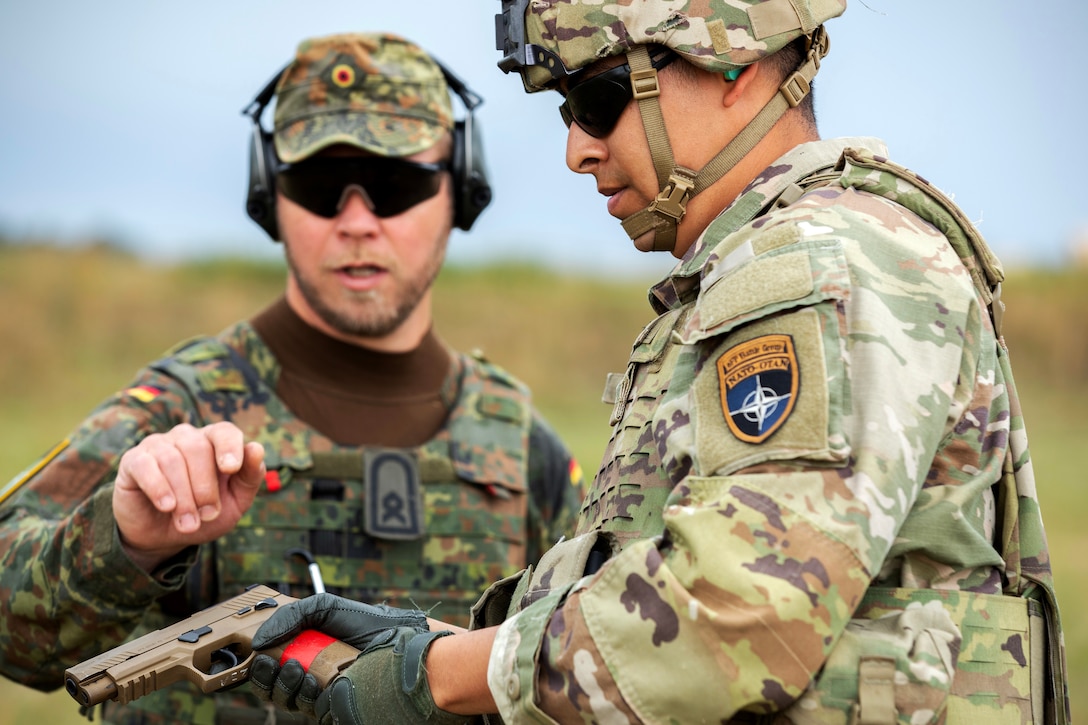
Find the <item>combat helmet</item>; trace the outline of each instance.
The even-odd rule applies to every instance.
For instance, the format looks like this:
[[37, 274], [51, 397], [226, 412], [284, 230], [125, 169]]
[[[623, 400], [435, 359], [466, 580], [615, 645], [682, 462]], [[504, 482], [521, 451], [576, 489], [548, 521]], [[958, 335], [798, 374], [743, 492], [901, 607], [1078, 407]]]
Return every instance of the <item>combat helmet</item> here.
[[[621, 221], [636, 247], [643, 251], [671, 251], [689, 199], [722, 177], [762, 139], [787, 109], [797, 106], [809, 93], [813, 79], [830, 45], [823, 23], [844, 13], [847, 0], [631, 0], [624, 2], [573, 0], [502, 0], [502, 13], [496, 16], [497, 46], [505, 55], [498, 65], [504, 72], [519, 71], [527, 93], [555, 89], [563, 78], [572, 78], [595, 61], [626, 53], [630, 67], [633, 97], [638, 103], [661, 190], [651, 205]], [[808, 38], [808, 56], [786, 80], [776, 95], [744, 129], [699, 171], [676, 165], [658, 102], [657, 72], [650, 62], [648, 45], [664, 45], [685, 60], [706, 71], [730, 74], [777, 52], [801, 36]]]

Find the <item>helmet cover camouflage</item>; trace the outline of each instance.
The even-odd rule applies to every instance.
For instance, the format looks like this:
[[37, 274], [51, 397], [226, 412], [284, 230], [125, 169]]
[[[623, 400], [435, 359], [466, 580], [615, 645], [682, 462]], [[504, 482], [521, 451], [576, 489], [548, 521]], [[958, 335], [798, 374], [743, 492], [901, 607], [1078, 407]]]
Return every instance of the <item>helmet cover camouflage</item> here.
[[[637, 44], [659, 44], [668, 46], [694, 65], [709, 71], [724, 73], [753, 63], [780, 50], [800, 36], [810, 34], [826, 21], [843, 14], [847, 0], [628, 0], [624, 2], [609, 2], [601, 0], [528, 0], [524, 20], [524, 38], [513, 40], [535, 45], [557, 57], [569, 75], [601, 59], [624, 53]], [[520, 67], [527, 92], [532, 92], [554, 87], [556, 76], [545, 63]]]
[[274, 125], [275, 148], [281, 161], [294, 164], [334, 144], [346, 144], [383, 156], [409, 156], [432, 146], [453, 128], [453, 111], [443, 70], [420, 48], [406, 39], [390, 34], [341, 34], [306, 40], [299, 44], [295, 58], [278, 81]]

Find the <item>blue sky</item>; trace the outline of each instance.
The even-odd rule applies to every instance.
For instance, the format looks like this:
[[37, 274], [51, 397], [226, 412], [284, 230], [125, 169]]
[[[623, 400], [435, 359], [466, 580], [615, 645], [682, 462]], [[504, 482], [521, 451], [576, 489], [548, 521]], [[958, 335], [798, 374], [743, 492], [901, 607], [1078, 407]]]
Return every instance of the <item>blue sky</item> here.
[[[636, 252], [597, 194], [591, 178], [574, 175], [563, 164], [564, 133], [553, 94], [525, 95], [517, 78], [499, 72], [492, 27], [499, 0], [381, 2], [364, 0], [146, 2], [142, 0], [0, 2], [0, 232], [13, 237], [115, 238], [150, 258], [165, 260], [213, 254], [268, 256], [281, 253], [243, 213], [249, 127], [240, 111], [305, 37], [352, 30], [388, 30], [407, 36], [430, 50], [487, 100], [479, 111], [496, 199], [469, 234], [455, 233], [450, 258], [461, 262], [512, 257], [603, 274], [665, 272], [672, 258]], [[876, 135], [888, 141], [893, 156], [954, 196], [1006, 263], [1059, 264], [1071, 240], [1088, 229], [1088, 206], [1081, 197], [1079, 175], [1088, 165], [1085, 135], [1085, 82], [1074, 36], [1088, 27], [1088, 4], [1080, 0], [1028, 3], [1002, 0], [851, 0], [846, 14], [828, 24], [833, 46], [817, 81], [817, 107], [823, 136]]]

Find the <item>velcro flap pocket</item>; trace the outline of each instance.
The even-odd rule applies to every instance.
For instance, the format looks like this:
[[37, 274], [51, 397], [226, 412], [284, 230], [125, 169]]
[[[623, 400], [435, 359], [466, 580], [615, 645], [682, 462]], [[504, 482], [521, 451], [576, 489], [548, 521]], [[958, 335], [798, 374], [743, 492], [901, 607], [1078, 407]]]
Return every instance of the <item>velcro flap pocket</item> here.
[[713, 336], [724, 334], [741, 325], [779, 312], [833, 300], [843, 300], [849, 297], [849, 272], [841, 244], [833, 239], [791, 244], [759, 254], [751, 254], [750, 244], [746, 243], [720, 262], [705, 278], [696, 313], [680, 333], [683, 343], [694, 343]]
[[961, 647], [962, 636], [956, 624], [939, 601], [917, 603], [875, 619], [856, 618], [851, 621], [831, 652], [819, 675], [796, 703], [783, 713], [795, 722], [809, 723], [845, 721], [846, 713], [853, 713], [852, 722], [891, 725], [910, 723], [914, 725], [943, 722]]

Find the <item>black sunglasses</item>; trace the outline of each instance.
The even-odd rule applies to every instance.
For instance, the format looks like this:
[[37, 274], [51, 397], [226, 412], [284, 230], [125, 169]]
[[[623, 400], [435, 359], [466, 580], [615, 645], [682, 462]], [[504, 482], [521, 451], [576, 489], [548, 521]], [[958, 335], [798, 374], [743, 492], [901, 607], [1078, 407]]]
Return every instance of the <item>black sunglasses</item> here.
[[[631, 70], [628, 62], [587, 78], [571, 82], [564, 95], [565, 99], [558, 109], [567, 128], [574, 122], [588, 134], [596, 138], [604, 138], [612, 131], [624, 109], [633, 97], [630, 80]], [[673, 51], [666, 51], [651, 60], [651, 66], [657, 70], [663, 69], [679, 57]]]
[[436, 195], [440, 191], [442, 174], [449, 170], [448, 163], [426, 163], [386, 157], [316, 157], [294, 164], [279, 164], [276, 176], [278, 188], [285, 197], [313, 213], [326, 218], [333, 218], [338, 214], [346, 198], [345, 191], [352, 186], [360, 187], [364, 191], [372, 212], [382, 218], [395, 216]]

